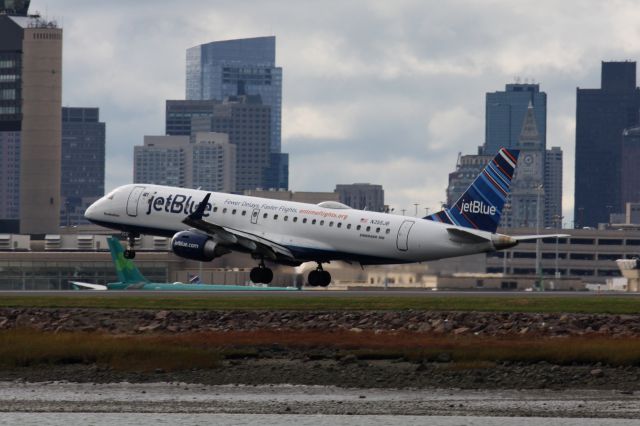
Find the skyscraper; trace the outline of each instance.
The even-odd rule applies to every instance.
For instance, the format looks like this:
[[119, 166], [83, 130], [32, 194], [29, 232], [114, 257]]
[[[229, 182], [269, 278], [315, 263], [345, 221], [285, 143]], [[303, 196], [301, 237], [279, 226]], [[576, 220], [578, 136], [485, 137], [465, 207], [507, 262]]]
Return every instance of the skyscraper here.
[[165, 185], [192, 188], [200, 188], [204, 190], [222, 192], [235, 192], [236, 146], [229, 143], [228, 134], [207, 132], [193, 134], [194, 141], [192, 143], [189, 136], [144, 136], [144, 146], [134, 146], [134, 183], [143, 183]]
[[270, 164], [270, 154], [269, 150], [270, 138], [270, 106], [262, 104], [259, 94], [227, 97], [222, 103], [214, 105], [212, 118], [204, 117], [192, 118], [192, 132], [216, 132], [228, 134], [230, 143], [236, 146], [236, 191], [240, 191], [263, 188]]
[[229, 136], [223, 133], [207, 132], [197, 132], [195, 136], [195, 143], [190, 144], [190, 149], [187, 153], [186, 172], [187, 187], [196, 188], [201, 188], [205, 190], [230, 193], [236, 191], [236, 157], [237, 147], [229, 142]]
[[546, 108], [547, 98], [545, 92], [540, 92], [539, 84], [516, 84], [506, 84], [505, 91], [498, 91], [486, 94], [485, 138], [484, 155], [495, 155], [501, 147], [515, 147], [518, 143], [524, 119], [529, 105], [533, 105], [536, 124], [542, 146], [546, 148]]
[[456, 166], [456, 171], [449, 173], [447, 192], [447, 206], [453, 206], [477, 177], [488, 163], [492, 160], [493, 156], [487, 155], [463, 155], [459, 154]]
[[522, 126], [518, 142], [514, 148], [519, 149], [520, 153], [509, 195], [509, 209], [506, 209], [501, 220], [500, 225], [504, 227], [534, 227], [543, 225], [545, 193], [544, 184], [545, 152], [537, 126], [533, 105], [530, 102]]
[[189, 136], [144, 136], [144, 144], [141, 146], [134, 146], [134, 183], [145, 183], [181, 187], [187, 187], [185, 174], [186, 148], [190, 145]]
[[[5, 215], [4, 219], [19, 218], [21, 233], [40, 234], [56, 231], [59, 225], [60, 203], [61, 137], [62, 29], [54, 22], [45, 20], [36, 15], [27, 15], [29, 2], [0, 2], [0, 134], [1, 151], [0, 168], [8, 170], [0, 174], [0, 187], [6, 198], [0, 196], [0, 212]], [[8, 168], [9, 161], [14, 167]]]
[[345, 204], [355, 209], [383, 212], [385, 208], [384, 203], [384, 191], [382, 185], [379, 185], [367, 183], [355, 183], [353, 184], [340, 184], [336, 185], [335, 192], [339, 194], [340, 202]]
[[594, 228], [599, 223], [608, 223], [609, 213], [620, 212], [625, 208], [622, 198], [621, 165], [623, 130], [638, 125], [640, 105], [640, 90], [636, 86], [636, 62], [602, 62], [601, 89], [577, 89], [575, 181], [575, 197], [574, 211], [575, 223], [577, 227], [589, 226]]
[[274, 36], [212, 42], [187, 49], [186, 94], [186, 100], [221, 100], [228, 96], [249, 95], [260, 95], [262, 102], [270, 107], [270, 152], [281, 153], [282, 68], [275, 65], [276, 40]]
[[563, 151], [558, 147], [553, 147], [550, 149], [546, 150], [545, 157], [544, 184], [545, 199], [544, 200], [544, 227], [562, 228], [562, 203], [563, 163]]
[[62, 126], [61, 217], [61, 225], [69, 224], [86, 223], [82, 214], [86, 205], [104, 195], [105, 173], [105, 123], [99, 121], [99, 108], [63, 107], [62, 112]]
[[523, 227], [552, 226], [561, 214], [562, 186], [562, 152], [558, 147], [550, 151], [546, 150], [547, 94], [541, 91], [539, 84], [517, 83], [505, 85], [505, 90], [486, 94], [486, 114], [485, 143], [481, 150], [484, 155], [493, 156], [502, 147], [516, 148], [521, 151], [508, 202], [505, 207], [500, 223], [500, 227]]
[[[19, 200], [20, 158], [20, 138], [21, 132], [18, 130], [0, 130], [0, 221], [6, 224], [13, 223], [13, 226], [0, 227], [0, 232], [18, 232], [19, 214]], [[7, 123], [0, 121], [0, 126], [7, 125]], [[0, 120], [2, 116], [1, 112], [4, 107], [0, 107]]]
[[289, 153], [271, 153], [270, 155], [270, 164], [265, 173], [262, 186], [266, 189], [285, 190], [288, 188], [289, 172]]
[[622, 151], [621, 174], [621, 201], [624, 207], [628, 203], [640, 203], [640, 126], [623, 130]]
[[166, 100], [165, 134], [173, 136], [191, 136], [191, 122], [193, 118], [205, 117], [210, 118], [213, 113], [213, 106], [221, 101], [216, 100]]

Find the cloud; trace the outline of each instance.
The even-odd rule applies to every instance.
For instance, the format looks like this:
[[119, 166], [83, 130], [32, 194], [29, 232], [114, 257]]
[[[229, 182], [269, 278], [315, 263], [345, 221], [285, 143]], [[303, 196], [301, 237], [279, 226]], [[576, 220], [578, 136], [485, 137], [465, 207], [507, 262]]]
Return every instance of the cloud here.
[[383, 184], [388, 203], [411, 211], [414, 202], [435, 206], [444, 196], [448, 173], [453, 170], [458, 152], [473, 153], [484, 141], [484, 93], [500, 90], [517, 76], [535, 79], [548, 94], [548, 146], [560, 146], [565, 152], [564, 186], [565, 216], [571, 215], [575, 129], [575, 87], [598, 87], [600, 61], [640, 58], [640, 4], [632, 0], [619, 0], [613, 3], [593, 0], [510, 2], [506, 0], [471, 1], [371, 0], [304, 2], [290, 0], [256, 1], [111, 1], [106, 8], [103, 2], [33, 0], [31, 10], [46, 11], [64, 24], [64, 104], [75, 106], [98, 106], [107, 125], [107, 189], [131, 181], [133, 145], [142, 143], [144, 134], [161, 134], [164, 130], [164, 100], [184, 97], [185, 49], [208, 41], [276, 34], [278, 63], [283, 69], [283, 146], [290, 154], [292, 188], [300, 190], [332, 189], [334, 184], [364, 181]]
[[283, 112], [283, 123], [284, 121], [282, 136], [285, 140], [308, 137], [322, 139], [345, 139], [351, 136], [352, 131], [349, 121], [349, 107], [337, 108], [335, 105], [322, 107], [311, 104], [303, 104], [292, 108], [285, 108]]

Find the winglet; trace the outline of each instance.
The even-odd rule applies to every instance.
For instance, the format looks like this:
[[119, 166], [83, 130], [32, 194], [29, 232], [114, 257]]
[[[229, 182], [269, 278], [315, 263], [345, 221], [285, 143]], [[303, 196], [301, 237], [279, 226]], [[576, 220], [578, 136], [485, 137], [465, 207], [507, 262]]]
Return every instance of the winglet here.
[[189, 219], [196, 220], [201, 220], [204, 214], [206, 207], [208, 204], [211, 193], [207, 193], [206, 195], [196, 210], [188, 216]]

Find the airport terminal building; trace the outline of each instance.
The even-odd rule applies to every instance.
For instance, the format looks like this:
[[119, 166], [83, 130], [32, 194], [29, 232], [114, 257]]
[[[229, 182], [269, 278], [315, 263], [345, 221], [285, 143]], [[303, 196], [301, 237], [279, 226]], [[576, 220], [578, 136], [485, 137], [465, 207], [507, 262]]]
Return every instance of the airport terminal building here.
[[[333, 288], [347, 287], [351, 285], [383, 286], [383, 280], [380, 276], [388, 277], [406, 276], [405, 280], [393, 279], [389, 287], [400, 286], [401, 282], [416, 284], [420, 282], [436, 282], [431, 286], [461, 289], [494, 288], [508, 290], [528, 288], [541, 277], [549, 289], [564, 288], [558, 283], [567, 282], [567, 289], [577, 290], [587, 284], [605, 284], [609, 279], [621, 276], [616, 260], [640, 257], [640, 229], [621, 229], [602, 230], [588, 229], [559, 231], [571, 235], [566, 238], [549, 238], [541, 240], [538, 257], [535, 242], [525, 242], [509, 250], [416, 264], [384, 267], [367, 267], [363, 270], [357, 265], [347, 265], [337, 261], [329, 265], [335, 278]], [[63, 234], [47, 234], [44, 240], [32, 240], [26, 235], [0, 234], [0, 290], [27, 290], [70, 289], [70, 280], [103, 284], [117, 280], [106, 242], [108, 231], [95, 227], [87, 227], [78, 232], [79, 228], [63, 229]], [[232, 253], [205, 264], [180, 258], [169, 251], [169, 238], [144, 236], [137, 241], [138, 253], [135, 262], [149, 280], [159, 282], [185, 282], [195, 275], [200, 276], [202, 282], [222, 284], [244, 284], [249, 282], [248, 271], [254, 264], [249, 256]], [[304, 280], [303, 273], [295, 268], [281, 267], [276, 272], [275, 285], [294, 285]], [[509, 229], [512, 234], [533, 234], [532, 229]], [[558, 231], [547, 229], [548, 234]]]

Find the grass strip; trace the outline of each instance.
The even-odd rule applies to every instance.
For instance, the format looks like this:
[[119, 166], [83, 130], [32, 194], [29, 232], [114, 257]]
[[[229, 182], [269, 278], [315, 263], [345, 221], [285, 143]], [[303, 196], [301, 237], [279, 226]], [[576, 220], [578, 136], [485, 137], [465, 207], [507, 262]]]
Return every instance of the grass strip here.
[[41, 296], [4, 296], [0, 301], [0, 307], [84, 308], [129, 309], [218, 310], [298, 310], [302, 311], [339, 310], [387, 310], [454, 311], [552, 313], [635, 314], [640, 313], [640, 298], [628, 296], [545, 296], [530, 295], [524, 296], [431, 296], [417, 297], [395, 296], [310, 296], [302, 294], [283, 296], [275, 295], [253, 296], [242, 296], [223, 294], [202, 296], [156, 295], [134, 296], [120, 294]]
[[152, 371], [159, 368], [167, 371], [216, 368], [221, 366], [221, 359], [256, 358], [288, 355], [292, 349], [308, 354], [313, 359], [354, 357], [360, 360], [380, 360], [401, 359], [413, 362], [451, 362], [452, 368], [488, 368], [502, 362], [538, 363], [542, 361], [559, 365], [586, 365], [598, 363], [614, 366], [640, 366], [640, 339], [615, 339], [598, 336], [557, 338], [491, 338], [476, 336], [427, 336], [414, 333], [388, 333], [337, 331], [296, 331], [284, 333], [274, 330], [247, 332], [213, 332], [172, 335], [131, 336], [121, 337], [79, 332], [51, 333], [22, 329], [0, 332], [0, 368], [30, 367], [40, 365], [95, 364], [123, 371]]

